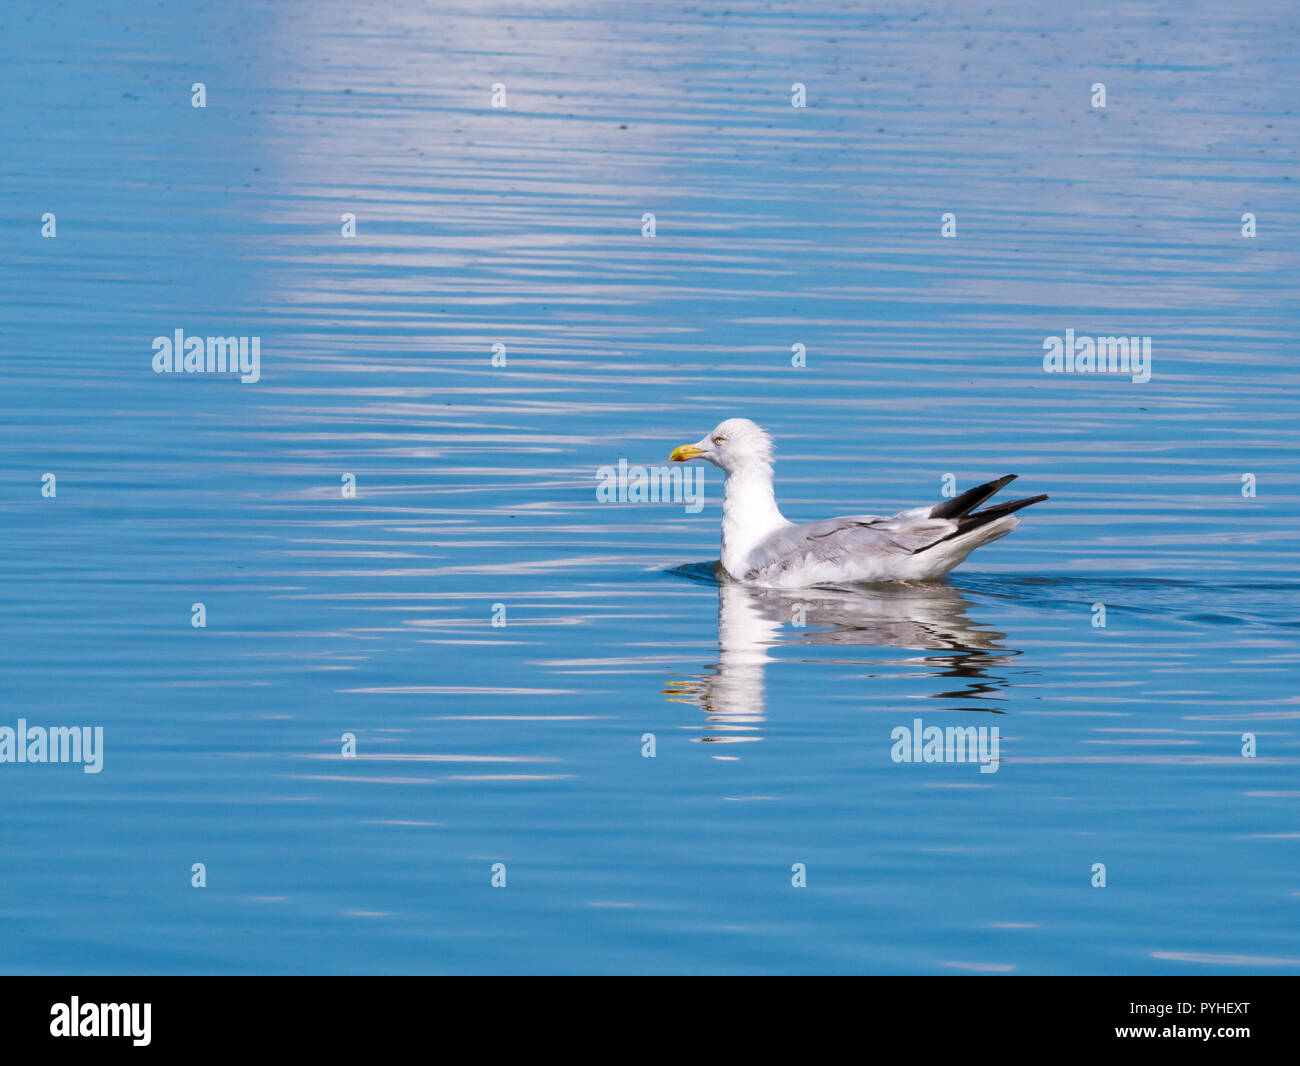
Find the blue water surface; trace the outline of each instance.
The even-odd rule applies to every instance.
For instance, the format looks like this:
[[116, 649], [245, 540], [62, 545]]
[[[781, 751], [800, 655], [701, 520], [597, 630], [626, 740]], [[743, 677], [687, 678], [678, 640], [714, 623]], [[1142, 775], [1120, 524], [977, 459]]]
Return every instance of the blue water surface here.
[[[7, 698], [0, 723], [103, 727], [103, 768], [0, 762], [0, 971], [27, 973], [1300, 973], [1300, 582], [1297, 572], [1300, 15], [1293, 4], [858, 3], [236, 0], [221, 4], [10, 1], [0, 9], [0, 448], [0, 633]], [[1052, 496], [938, 586], [789, 593], [750, 591], [715, 578], [722, 477], [707, 467], [704, 505], [598, 500], [600, 467], [655, 463], [730, 415], [754, 418], [777, 438], [777, 496], [792, 519], [895, 511], [1013, 472], [1021, 495]], [[1045, 373], [1043, 340], [1065, 334], [1151, 337], [1152, 376]], [[258, 337], [261, 378], [153, 372], [154, 337]], [[999, 729], [998, 766], [894, 762], [892, 731], [915, 723]]]

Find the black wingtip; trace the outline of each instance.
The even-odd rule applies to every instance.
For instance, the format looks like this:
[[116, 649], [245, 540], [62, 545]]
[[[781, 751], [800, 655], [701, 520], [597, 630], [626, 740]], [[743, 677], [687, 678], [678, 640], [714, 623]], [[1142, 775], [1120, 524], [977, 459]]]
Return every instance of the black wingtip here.
[[959, 530], [966, 531], [961, 527], [974, 528], [988, 522], [1015, 512], [1023, 508], [1049, 499], [1049, 495], [1041, 494], [1031, 497], [1007, 502], [969, 515], [959, 522]]
[[1018, 475], [1011, 474], [975, 487], [956, 497], [936, 505], [931, 509], [930, 517], [954, 520], [959, 519], [973, 511], [1008, 484], [1016, 479]]
[[1012, 501], [969, 514], [964, 515], [956, 519], [957, 529], [952, 533], [938, 541], [916, 550], [912, 554], [918, 554], [946, 541], [954, 539], [1026, 507], [1049, 499], [1049, 495], [1042, 494], [1035, 496]]

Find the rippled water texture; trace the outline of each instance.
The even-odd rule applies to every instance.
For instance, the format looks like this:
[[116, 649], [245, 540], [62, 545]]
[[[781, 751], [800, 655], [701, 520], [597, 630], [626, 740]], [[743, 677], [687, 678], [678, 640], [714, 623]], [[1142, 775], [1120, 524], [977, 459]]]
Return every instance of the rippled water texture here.
[[[11, 972], [477, 972], [1300, 973], [1300, 745], [1297, 476], [1300, 21], [1292, 4], [992, 5], [527, 3], [18, 3], [0, 9], [0, 287], [4, 724], [103, 726], [103, 768], [0, 763], [0, 970]], [[793, 519], [895, 511], [1012, 472], [1020, 495], [1050, 493], [1011, 537], [980, 550], [943, 585], [791, 593], [748, 590], [715, 580], [721, 476], [706, 468], [703, 505], [598, 501], [600, 467], [658, 463], [732, 414], [760, 421], [778, 440], [777, 497]], [[260, 381], [152, 372], [153, 341], [175, 332], [260, 338]], [[1044, 372], [1043, 341], [1066, 333], [1151, 337], [1152, 378]], [[969, 763], [895, 763], [892, 732], [922, 724], [999, 729], [997, 772]]]

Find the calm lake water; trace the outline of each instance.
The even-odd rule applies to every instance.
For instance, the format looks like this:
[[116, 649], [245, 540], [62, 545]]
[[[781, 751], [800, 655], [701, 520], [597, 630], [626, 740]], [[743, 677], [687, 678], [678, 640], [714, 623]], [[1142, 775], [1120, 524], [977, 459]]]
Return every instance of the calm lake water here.
[[[1300, 18], [1291, 4], [1016, 5], [379, 3], [18, 3], [0, 10], [0, 236], [0, 420], [5, 724], [102, 726], [103, 768], [0, 763], [0, 971], [61, 973], [684, 972], [1300, 973], [1300, 513], [1298, 427]], [[597, 501], [600, 467], [656, 463], [730, 415], [754, 418], [778, 440], [777, 497], [794, 520], [912, 507], [1009, 472], [1020, 495], [1051, 494], [1010, 538], [980, 550], [943, 585], [796, 594], [753, 592], [715, 581], [722, 476], [706, 468], [704, 505]], [[260, 339], [260, 380], [153, 372], [153, 339], [175, 332]], [[997, 772], [966, 763], [895, 763], [891, 732], [916, 722], [999, 729]], [[1044, 372], [1045, 337], [1150, 336], [1151, 377]]]

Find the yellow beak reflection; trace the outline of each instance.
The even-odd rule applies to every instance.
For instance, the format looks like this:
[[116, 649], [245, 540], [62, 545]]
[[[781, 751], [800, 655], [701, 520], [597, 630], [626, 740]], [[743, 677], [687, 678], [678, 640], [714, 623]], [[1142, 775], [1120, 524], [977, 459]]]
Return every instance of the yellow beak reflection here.
[[685, 445], [677, 448], [672, 451], [669, 457], [671, 462], [683, 462], [704, 454], [703, 450], [693, 445]]

